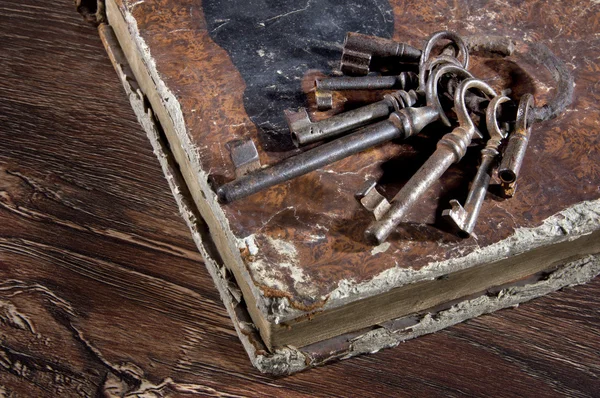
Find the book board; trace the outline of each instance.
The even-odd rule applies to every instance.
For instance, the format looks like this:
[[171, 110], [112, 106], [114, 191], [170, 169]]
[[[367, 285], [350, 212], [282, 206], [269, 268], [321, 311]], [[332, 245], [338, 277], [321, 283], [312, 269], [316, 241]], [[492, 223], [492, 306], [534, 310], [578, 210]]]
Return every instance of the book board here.
[[[549, 186], [543, 185], [540, 181], [535, 178], [539, 176], [533, 171], [529, 177], [531, 181], [527, 183], [527, 175], [525, 178], [525, 182], [521, 183], [520, 189], [518, 197], [522, 197], [522, 200], [515, 200], [515, 203], [507, 203], [513, 201], [498, 203], [488, 203], [492, 208], [501, 213], [496, 215], [492, 212], [491, 218], [497, 217], [497, 223], [483, 226], [484, 232], [487, 227], [491, 235], [487, 237], [488, 241], [486, 242], [485, 233], [478, 233], [478, 238], [476, 242], [467, 242], [461, 241], [455, 244], [453, 249], [462, 251], [462, 255], [469, 255], [469, 252], [476, 252], [481, 250], [481, 247], [494, 247], [494, 244], [503, 241], [505, 246], [495, 247], [507, 250], [509, 255], [515, 252], [527, 250], [522, 246], [518, 245], [531, 244], [539, 246], [541, 244], [548, 244], [571, 239], [580, 235], [586, 234], [593, 230], [598, 226], [597, 217], [598, 213], [597, 208], [597, 202], [594, 197], [597, 197], [597, 189], [594, 193], [594, 183], [597, 188], [598, 174], [597, 168], [598, 162], [596, 162], [598, 155], [598, 150], [594, 151], [594, 143], [597, 150], [597, 142], [593, 141], [594, 134], [592, 136], [591, 142], [588, 135], [578, 133], [573, 125], [569, 125], [565, 122], [564, 117], [557, 120], [545, 123], [544, 125], [552, 124], [552, 128], [545, 131], [550, 131], [555, 135], [543, 135], [539, 138], [539, 142], [530, 151], [534, 153], [544, 153], [548, 152], [554, 154], [554, 157], [545, 160], [553, 167], [549, 168], [550, 174], [557, 173], [560, 169], [565, 170], [575, 170], [572, 175], [565, 176], [564, 180], [558, 181], [556, 185]], [[368, 281], [372, 281], [374, 276], [382, 275], [386, 268], [376, 268], [385, 262], [381, 257], [385, 257], [388, 251], [388, 258], [393, 258], [392, 253], [398, 253], [398, 248], [393, 249], [392, 243], [386, 249], [380, 248], [376, 253], [372, 253], [373, 247], [362, 247], [360, 245], [364, 245], [364, 243], [360, 243], [356, 237], [352, 238], [352, 233], [349, 237], [343, 234], [350, 239], [347, 243], [341, 246], [350, 251], [357, 258], [356, 262], [347, 261], [343, 255], [330, 250], [330, 252], [325, 254], [326, 267], [321, 264], [316, 271], [310, 273], [304, 269], [302, 272], [311, 276], [312, 284], [319, 286], [316, 288], [324, 290], [307, 290], [304, 295], [298, 289], [298, 285], [295, 284], [293, 279], [290, 281], [289, 275], [280, 278], [288, 283], [283, 289], [277, 289], [277, 280], [271, 287], [267, 284], [258, 282], [256, 276], [261, 276], [260, 272], [256, 273], [256, 267], [253, 271], [250, 266], [251, 276], [256, 283], [261, 289], [258, 295], [259, 299], [264, 298], [268, 299], [262, 304], [270, 305], [282, 303], [282, 297], [294, 304], [283, 313], [278, 315], [287, 315], [296, 313], [303, 308], [316, 308], [313, 306], [319, 305], [318, 298], [331, 297], [332, 290], [339, 286], [341, 281], [349, 282], [357, 286], [361, 286], [361, 282], [363, 282], [362, 286], [366, 286], [367, 288], [359, 293], [364, 296], [373, 295], [381, 292], [382, 290], [389, 289], [394, 282], [399, 284], [414, 281], [407, 278], [402, 281], [392, 279], [392, 283], [388, 282], [384, 282], [382, 286], [371, 286], [370, 292], [368, 289]], [[280, 202], [282, 197], [284, 201], [298, 194], [303, 198], [302, 192], [320, 193], [315, 180], [307, 185], [306, 181], [295, 188], [293, 182], [284, 188], [275, 190], [269, 194], [266, 194], [261, 198], [268, 203], [274, 202], [275, 208], [280, 209], [274, 212], [273, 208], [271, 208], [269, 223], [275, 222], [271, 227], [260, 224], [254, 227], [266, 235], [262, 238], [256, 237], [256, 233], [250, 234], [255, 236], [255, 244], [262, 248], [265, 248], [264, 253], [269, 253], [269, 246], [271, 246], [271, 261], [282, 264], [281, 254], [281, 250], [277, 253], [272, 253], [273, 249], [277, 250], [281, 248], [282, 243], [276, 241], [273, 243], [274, 238], [268, 234], [276, 236], [283, 236], [293, 241], [298, 241], [298, 236], [303, 237], [309, 241], [314, 238], [305, 235], [311, 231], [310, 227], [300, 227], [301, 232], [298, 232], [292, 227], [287, 228], [293, 232], [289, 232], [284, 228], [282, 229], [281, 225], [287, 225], [291, 222], [298, 221], [298, 210], [301, 214], [308, 213], [307, 219], [310, 221], [313, 213], [320, 214], [313, 207], [310, 211], [293, 208], [294, 211], [287, 211], [291, 214], [286, 214], [279, 211], [280, 210], [288, 208], [285, 204]], [[197, 81], [181, 74], [188, 68], [179, 69], [179, 75], [176, 72], [179, 62], [173, 62], [173, 59], [185, 59], [187, 65], [194, 60], [185, 57], [181, 58], [175, 57], [168, 58], [152, 51], [151, 58], [144, 60], [147, 62], [151, 60], [156, 65], [150, 65], [156, 67], [161, 65], [160, 61], [163, 60], [166, 70], [160, 69], [160, 74], [157, 74], [158, 79], [157, 86], [160, 87], [166, 83], [165, 87], [169, 87], [169, 91], [173, 90], [173, 81], [169, 81], [169, 67], [171, 67], [171, 78], [181, 83], [185, 82], [180, 89], [176, 89], [170, 93], [176, 92], [175, 96], [164, 97], [158, 98], [162, 101], [168, 102], [168, 100], [176, 99], [181, 109], [186, 110], [185, 99], [190, 97], [192, 92], [199, 87], [194, 84], [202, 84], [208, 95], [216, 93], [205, 87], [207, 82], [211, 80], [208, 76], [205, 80], [200, 79]], [[180, 43], [180, 49], [176, 43], [170, 42], [166, 44], [157, 45], [159, 42], [153, 44], [152, 40], [171, 40], [170, 38], [161, 33], [160, 29], [165, 29], [165, 26], [170, 26], [168, 21], [158, 21], [148, 17], [148, 27], [144, 27], [144, 15], [152, 16], [157, 14], [156, 11], [157, 7], [164, 7], [168, 9], [167, 5], [160, 2], [148, 2], [142, 3], [138, 2], [133, 4], [121, 4], [120, 12], [127, 17], [127, 14], [131, 16], [136, 15], [136, 9], [139, 14], [135, 17], [138, 21], [138, 25], [135, 29], [139, 29], [140, 22], [142, 23], [144, 36], [142, 43], [146, 43], [151, 48], [167, 48], [171, 49], [175, 48], [184, 51], [184, 45]], [[204, 110], [207, 112], [212, 112], [225, 118], [224, 124], [220, 118], [208, 117], [208, 120], [217, 123], [212, 126], [219, 126], [210, 128], [210, 123], [203, 125], [214, 139], [221, 134], [223, 140], [227, 139], [231, 139], [236, 136], [235, 131], [232, 136], [231, 126], [235, 126], [242, 127], [242, 135], [252, 134], [252, 129], [253, 123], [246, 120], [231, 120], [229, 115], [226, 110], [233, 114], [240, 114], [240, 103], [243, 103], [243, 94], [232, 94], [230, 98], [225, 98], [215, 101], [215, 108], [211, 110]], [[206, 28], [202, 26], [196, 26], [190, 27], [189, 23], [202, 23], [201, 19], [194, 18], [190, 17], [190, 20], [186, 22], [187, 15], [185, 15], [181, 12], [174, 12], [171, 17], [177, 18], [177, 26], [181, 27], [176, 29], [182, 35], [183, 39], [179, 39], [193, 44], [189, 46], [189, 50], [198, 54], [202, 54], [206, 55], [206, 49], [202, 46], [211, 46], [211, 39], [206, 36]], [[351, 186], [353, 181], [360, 181], [360, 175], [356, 171], [352, 172], [344, 171], [344, 168], [356, 168], [367, 173], [365, 166], [360, 164], [356, 159], [352, 159], [352, 161], [345, 164], [335, 165], [334, 169], [326, 171], [322, 175], [318, 177], [323, 186], [337, 186], [345, 184]], [[268, 213], [268, 206], [266, 206], [257, 199], [250, 201], [251, 204], [246, 203], [238, 206], [237, 210], [226, 209], [225, 212], [228, 216], [230, 226], [234, 224], [233, 229], [236, 229], [235, 225], [241, 225], [245, 222], [250, 224], [255, 223], [256, 219], [264, 219], [264, 214]], [[411, 236], [420, 236], [422, 240], [410, 243], [418, 247], [430, 245], [436, 246], [439, 242], [440, 236], [445, 237], [450, 240], [443, 242], [444, 250], [449, 251], [448, 247], [453, 247], [452, 238], [446, 233], [430, 226], [418, 226], [411, 229]], [[240, 88], [235, 89], [236, 85], [243, 88], [244, 84], [235, 79], [236, 72], [235, 69], [231, 70], [231, 65], [226, 65], [227, 57], [222, 55], [209, 58], [212, 59], [216, 58], [218, 63], [211, 68], [203, 69], [206, 73], [223, 73], [223, 70], [227, 71], [229, 80], [225, 82], [222, 76], [220, 81], [218, 78], [216, 83], [220, 82], [226, 86], [220, 88], [225, 92], [230, 93], [240, 93]], [[187, 147], [187, 151], [198, 151], [203, 160], [205, 155], [210, 166], [211, 159], [216, 162], [215, 165], [219, 167], [217, 160], [223, 163], [220, 166], [223, 169], [215, 168], [219, 170], [224, 170], [223, 173], [229, 173], [231, 179], [232, 175], [231, 165], [226, 164], [228, 160], [226, 156], [217, 155], [217, 151], [223, 149], [213, 143], [212, 152], [207, 155], [210, 151], [210, 142], [204, 144], [205, 140], [199, 139], [196, 141], [192, 141], [199, 145], [191, 145]], [[391, 145], [383, 149], [381, 153], [372, 151], [365, 156], [366, 159], [371, 161], [385, 158], [396, 151], [401, 151], [405, 156], [408, 150], [409, 155], [411, 150], [404, 145]], [[588, 111], [593, 112], [595, 105], [591, 102], [591, 98], [584, 97], [583, 100], [580, 95], [576, 97], [577, 101], [575, 106], [579, 106], [583, 105], [584, 112]], [[324, 216], [330, 220], [341, 216], [334, 212], [341, 212], [343, 214], [346, 209], [343, 205], [347, 205], [343, 200], [338, 200], [336, 204], [342, 205], [342, 209], [332, 209], [328, 211], [325, 209]], [[269, 151], [267, 156], [267, 151], [261, 151], [261, 156], [270, 163], [278, 159], [285, 152]], [[506, 231], [500, 229], [498, 234], [494, 234], [495, 230], [501, 221], [507, 222], [507, 216], [514, 223], [511, 228], [507, 228], [510, 232], [508, 237], [504, 235]], [[442, 181], [441, 185], [448, 184], [452, 186], [452, 180], [458, 180], [468, 172], [457, 168], [447, 181]], [[318, 241], [313, 245], [306, 245], [311, 249], [307, 252], [314, 257], [315, 253], [320, 254], [319, 258], [323, 257], [324, 251], [319, 249]], [[194, 9], [194, 4], [184, 4], [182, 3], [177, 6], [182, 10], [186, 9], [190, 11], [190, 15], [198, 14], [202, 10]], [[414, 217], [422, 217], [421, 222], [428, 219], [431, 220], [432, 208], [431, 203], [420, 216], [418, 214]], [[339, 242], [338, 235], [333, 234], [333, 237], [327, 237], [326, 240], [330, 246], [336, 247], [335, 245], [341, 244], [346, 241]], [[561, 143], [564, 147], [565, 142], [568, 142], [569, 151], [580, 155], [574, 156], [565, 156], [561, 150]], [[419, 265], [417, 261], [412, 261], [409, 257], [404, 267], [405, 268], [419, 269]], [[245, 220], [240, 221], [240, 217], [229, 217], [235, 211], [246, 216]], [[191, 127], [187, 125], [188, 120], [196, 120], [197, 115], [190, 118], [184, 117], [187, 131], [192, 131]], [[343, 268], [348, 268], [340, 271], [341, 275], [333, 276], [341, 267], [335, 265], [340, 264], [351, 265]], [[181, 122], [175, 113], [177, 106], [174, 106], [175, 111], [167, 116], [176, 121]], [[358, 210], [352, 201], [352, 205], [348, 201], [347, 206], [354, 206], [347, 210], [353, 214]], [[352, 199], [352, 193], [349, 187], [342, 198]], [[396, 343], [402, 339], [401, 337], [398, 339], [390, 339], [386, 344], [379, 344], [380, 346], [391, 345], [390, 341]], [[427, 258], [424, 254], [417, 251], [414, 258], [418, 259]], [[389, 263], [387, 270], [395, 270], [399, 268], [403, 268], [402, 266], [397, 266], [394, 260], [394, 265], [390, 268]], [[585, 69], [582, 73], [584, 77], [584, 85], [587, 80], [592, 81], [590, 75], [585, 75]], [[430, 278], [436, 275], [431, 273], [423, 273], [423, 279]], [[322, 176], [325, 175], [335, 176], [334, 181], [329, 181], [329, 185], [327, 185], [327, 176]], [[533, 240], [527, 240], [522, 231], [530, 231], [529, 236]], [[326, 279], [327, 274], [331, 278], [337, 278], [337, 284]], [[141, 47], [141, 53], [149, 57], [151, 53], [143, 52], [148, 50]], [[441, 255], [434, 252], [428, 255], [431, 259]], [[312, 225], [322, 225], [318, 221], [323, 219], [313, 220]], [[545, 96], [542, 88], [539, 98], [543, 101]], [[271, 276], [266, 273], [261, 274], [266, 281]], [[224, 50], [217, 48], [211, 50], [217, 54]], [[561, 211], [563, 210], [562, 214], [549, 218], [548, 217]], [[579, 123], [586, 123], [586, 117], [582, 119], [578, 119]], [[236, 233], [243, 237], [245, 234], [238, 229]], [[201, 38], [194, 38], [189, 35], [199, 34]], [[572, 205], [576, 206], [570, 209], [565, 212], [564, 209]], [[577, 91], [581, 90], [579, 83], [581, 79], [578, 78], [578, 82]], [[510, 235], [514, 235], [516, 231], [522, 235], [516, 237]], [[301, 267], [305, 262], [299, 261], [297, 265]], [[323, 203], [330, 203], [333, 201], [324, 199]], [[323, 198], [333, 198], [325, 193]], [[232, 101], [238, 103], [233, 105], [226, 101]], [[284, 241], [283, 252], [285, 253], [286, 246]], [[561, 128], [566, 128], [566, 131], [556, 130]], [[198, 109], [192, 107], [191, 110], [197, 109], [193, 113], [197, 113]], [[427, 267], [431, 265], [422, 260]], [[206, 146], [203, 150], [199, 143]], [[555, 231], [560, 226], [563, 230]], [[529, 192], [527, 188], [522, 189], [522, 186], [529, 187]], [[213, 95], [219, 98], [224, 95]], [[300, 254], [301, 259], [307, 258]], [[441, 274], [448, 271], [440, 270]], [[575, 184], [569, 187], [569, 182]], [[440, 190], [448, 187], [438, 187]], [[355, 264], [360, 260], [360, 266]], [[309, 286], [309, 289], [314, 289], [314, 286]], [[327, 269], [327, 272], [322, 272], [323, 269]], [[240, 116], [244, 118], [243, 111]], [[315, 278], [320, 278], [316, 283]], [[201, 116], [199, 120], [205, 120]], [[431, 239], [431, 233], [435, 237]], [[361, 352], [359, 349], [353, 352]], [[397, 32], [394, 34], [398, 35], [401, 33]], [[205, 168], [207, 163], [203, 162]], [[537, 195], [535, 189], [539, 190]], [[541, 189], [542, 195], [538, 193]], [[382, 343], [385, 339], [378, 341]], [[575, 31], [570, 34], [577, 34]], [[360, 247], [361, 251], [355, 248]], [[363, 255], [356, 255], [357, 252]], [[242, 275], [243, 278], [249, 275]], [[133, 10], [133, 14], [128, 13]], [[202, 62], [202, 60], [197, 60], [197, 62]], [[218, 89], [219, 84], [215, 84]], [[593, 126], [590, 131], [594, 131]], [[511, 205], [509, 208], [503, 207]], [[443, 254], [440, 259], [444, 259]], [[372, 265], [368, 262], [372, 260]], [[212, 166], [208, 169], [213, 170]], [[395, 336], [403, 335], [400, 333]], [[435, 217], [435, 208], [433, 214]], [[300, 238], [300, 242], [307, 242], [301, 240]], [[269, 264], [273, 266], [278, 264]], [[270, 148], [267, 144], [265, 147]], [[204, 36], [202, 34], [204, 28]], [[169, 105], [165, 108], [169, 109]], [[350, 275], [346, 275], [349, 271]], [[252, 294], [256, 294], [255, 290]], [[566, 137], [570, 138], [567, 141]], [[439, 197], [436, 198], [439, 202]], [[558, 287], [555, 284], [554, 288]], [[192, 8], [185, 8], [188, 6]], [[147, 9], [144, 7], [151, 7]], [[556, 145], [554, 147], [550, 144]], [[347, 178], [349, 182], [344, 179]], [[260, 206], [259, 210], [256, 209]], [[333, 197], [337, 198], [337, 195]], [[354, 252], [351, 250], [357, 250]], [[469, 264], [467, 261], [465, 264]], [[269, 269], [269, 267], [264, 268]]]

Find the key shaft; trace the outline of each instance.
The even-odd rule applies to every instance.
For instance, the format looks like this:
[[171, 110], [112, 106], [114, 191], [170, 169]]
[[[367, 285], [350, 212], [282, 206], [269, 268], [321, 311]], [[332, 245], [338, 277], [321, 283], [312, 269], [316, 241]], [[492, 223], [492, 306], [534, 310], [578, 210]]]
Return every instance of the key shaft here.
[[494, 98], [490, 103], [487, 109], [486, 116], [486, 123], [490, 138], [481, 152], [481, 162], [468, 194], [464, 207], [455, 198], [450, 201], [451, 208], [443, 211], [442, 216], [446, 218], [469, 237], [472, 234], [487, 192], [490, 182], [493, 169], [496, 164], [499, 156], [498, 148], [502, 139], [506, 137], [506, 133], [499, 128], [497, 121], [497, 111], [500, 104], [510, 101], [508, 97], [500, 95]]
[[382, 119], [389, 116], [394, 110], [415, 105], [419, 99], [417, 93], [413, 91], [409, 93], [405, 92], [398, 92], [384, 96], [383, 100], [352, 110], [345, 112], [317, 122], [311, 121], [306, 110], [302, 108], [297, 112], [286, 110], [285, 114], [293, 141], [297, 147], [326, 139], [335, 137], [368, 124]]
[[503, 155], [502, 161], [498, 170], [498, 175], [501, 181], [504, 196], [509, 198], [514, 196], [517, 180], [524, 158], [528, 144], [531, 132], [531, 125], [527, 122], [529, 113], [534, 107], [534, 97], [530, 94], [524, 94], [521, 98], [517, 112], [517, 119], [514, 130], [509, 137], [508, 143]]

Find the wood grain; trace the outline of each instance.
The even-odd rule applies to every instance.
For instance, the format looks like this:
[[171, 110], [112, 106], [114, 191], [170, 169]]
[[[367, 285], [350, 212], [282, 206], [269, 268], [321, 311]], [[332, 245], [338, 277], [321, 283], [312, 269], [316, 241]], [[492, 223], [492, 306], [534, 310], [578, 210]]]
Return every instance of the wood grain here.
[[508, 310], [485, 316], [383, 352], [311, 370], [284, 379], [260, 375], [250, 364], [182, 220], [143, 131], [139, 127], [94, 28], [82, 22], [68, 0], [57, 1], [50, 8], [35, 1], [0, 0], [0, 397], [44, 397], [335, 396], [562, 396], [593, 397], [600, 391], [600, 280]]

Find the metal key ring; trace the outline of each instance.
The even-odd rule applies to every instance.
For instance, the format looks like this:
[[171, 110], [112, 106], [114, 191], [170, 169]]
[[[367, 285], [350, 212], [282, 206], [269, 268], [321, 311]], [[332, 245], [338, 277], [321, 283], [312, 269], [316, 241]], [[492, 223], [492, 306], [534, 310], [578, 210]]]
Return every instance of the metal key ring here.
[[440, 31], [433, 34], [428, 40], [423, 48], [419, 64], [419, 79], [420, 89], [424, 89], [427, 78], [426, 73], [427, 71], [425, 67], [433, 48], [438, 41], [446, 39], [451, 41], [455, 45], [458, 50], [456, 57], [457, 59], [459, 54], [463, 56], [462, 65], [464, 69], [468, 69], [469, 59], [469, 54], [467, 45], [459, 35], [453, 32], [447, 31]]
[[451, 124], [443, 109], [439, 100], [438, 91], [438, 83], [440, 78], [444, 75], [449, 73], [453, 73], [460, 76], [465, 79], [474, 78], [471, 74], [460, 66], [458, 66], [450, 64], [437, 67], [430, 76], [427, 82], [426, 97], [427, 105], [430, 106], [436, 107], [439, 113], [441, 122], [450, 128]]
[[419, 81], [419, 90], [424, 91], [426, 90], [426, 83], [433, 69], [442, 64], [450, 64], [464, 69], [461, 62], [456, 57], [448, 55], [439, 55], [431, 58], [424, 64], [424, 68], [423, 73], [419, 73], [418, 77]]

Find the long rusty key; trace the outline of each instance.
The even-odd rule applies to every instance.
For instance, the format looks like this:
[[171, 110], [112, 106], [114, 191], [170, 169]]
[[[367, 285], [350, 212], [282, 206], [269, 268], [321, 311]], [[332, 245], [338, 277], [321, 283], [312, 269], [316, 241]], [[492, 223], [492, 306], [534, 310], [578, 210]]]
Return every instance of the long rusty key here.
[[419, 108], [407, 107], [398, 111], [392, 112], [388, 119], [358, 130], [348, 135], [336, 139], [286, 159], [274, 165], [256, 170], [235, 180], [222, 185], [216, 190], [221, 203], [229, 203], [317, 169], [359, 152], [396, 139], [404, 139], [419, 133], [425, 126], [438, 120], [450, 125], [439, 102], [437, 91], [437, 80], [443, 73], [452, 73], [461, 77], [471, 77], [470, 73], [461, 68], [451, 65], [443, 65], [431, 75], [427, 86], [431, 88], [426, 91], [427, 105]]
[[437, 149], [397, 194], [391, 202], [391, 207], [381, 219], [371, 223], [365, 232], [365, 239], [374, 244], [380, 244], [384, 242], [403, 219], [408, 212], [417, 202], [420, 198], [443, 174], [452, 164], [458, 162], [465, 154], [468, 146], [477, 130], [469, 115], [465, 102], [465, 95], [468, 89], [477, 88], [490, 98], [496, 97], [495, 91], [487, 84], [479, 80], [470, 78], [464, 81], [458, 86], [454, 97], [454, 101], [459, 124], [451, 133], [447, 134], [438, 142]]
[[[384, 100], [316, 122], [311, 121], [306, 109], [302, 108], [298, 111], [285, 110], [285, 114], [292, 137], [294, 143], [299, 146], [337, 136], [389, 115], [394, 109], [397, 111], [402, 108], [411, 107], [421, 101], [418, 92], [399, 90], [393, 94], [385, 96]], [[425, 90], [428, 105], [436, 108], [442, 123], [450, 128], [451, 124], [440, 104], [438, 98], [438, 81], [444, 74], [451, 73], [461, 77], [461, 79], [473, 77], [472, 75], [461, 67], [449, 62], [442, 62], [436, 66], [427, 83]]]
[[[445, 65], [439, 65], [434, 69], [427, 86], [427, 104], [435, 110], [443, 124], [450, 127], [450, 121], [445, 115], [441, 105], [438, 100], [438, 82], [441, 77], [446, 74], [452, 74], [456, 75], [455, 79], [459, 80], [467, 78], [472, 78], [472, 75], [460, 66], [456, 66], [453, 62]], [[385, 216], [391, 205], [384, 196], [379, 193], [376, 181], [370, 180], [354, 195], [360, 205], [374, 216], [375, 220], [379, 220]]]
[[421, 100], [420, 96], [414, 91], [408, 91], [400, 90], [394, 93], [385, 95], [383, 100], [352, 110], [345, 112], [317, 122], [312, 122], [305, 108], [301, 108], [297, 111], [288, 110], [284, 111], [285, 116], [290, 130], [293, 142], [298, 146], [304, 145], [337, 136], [389, 116], [395, 110], [413, 106]]
[[443, 211], [442, 216], [446, 218], [458, 228], [469, 236], [472, 234], [477, 219], [489, 185], [492, 171], [496, 163], [499, 156], [498, 148], [501, 142], [506, 137], [507, 132], [500, 129], [497, 122], [497, 110], [500, 104], [510, 101], [510, 98], [501, 95], [494, 98], [488, 106], [486, 113], [486, 124], [490, 137], [481, 152], [481, 162], [465, 203], [464, 209], [456, 199], [450, 200], [451, 208]]

